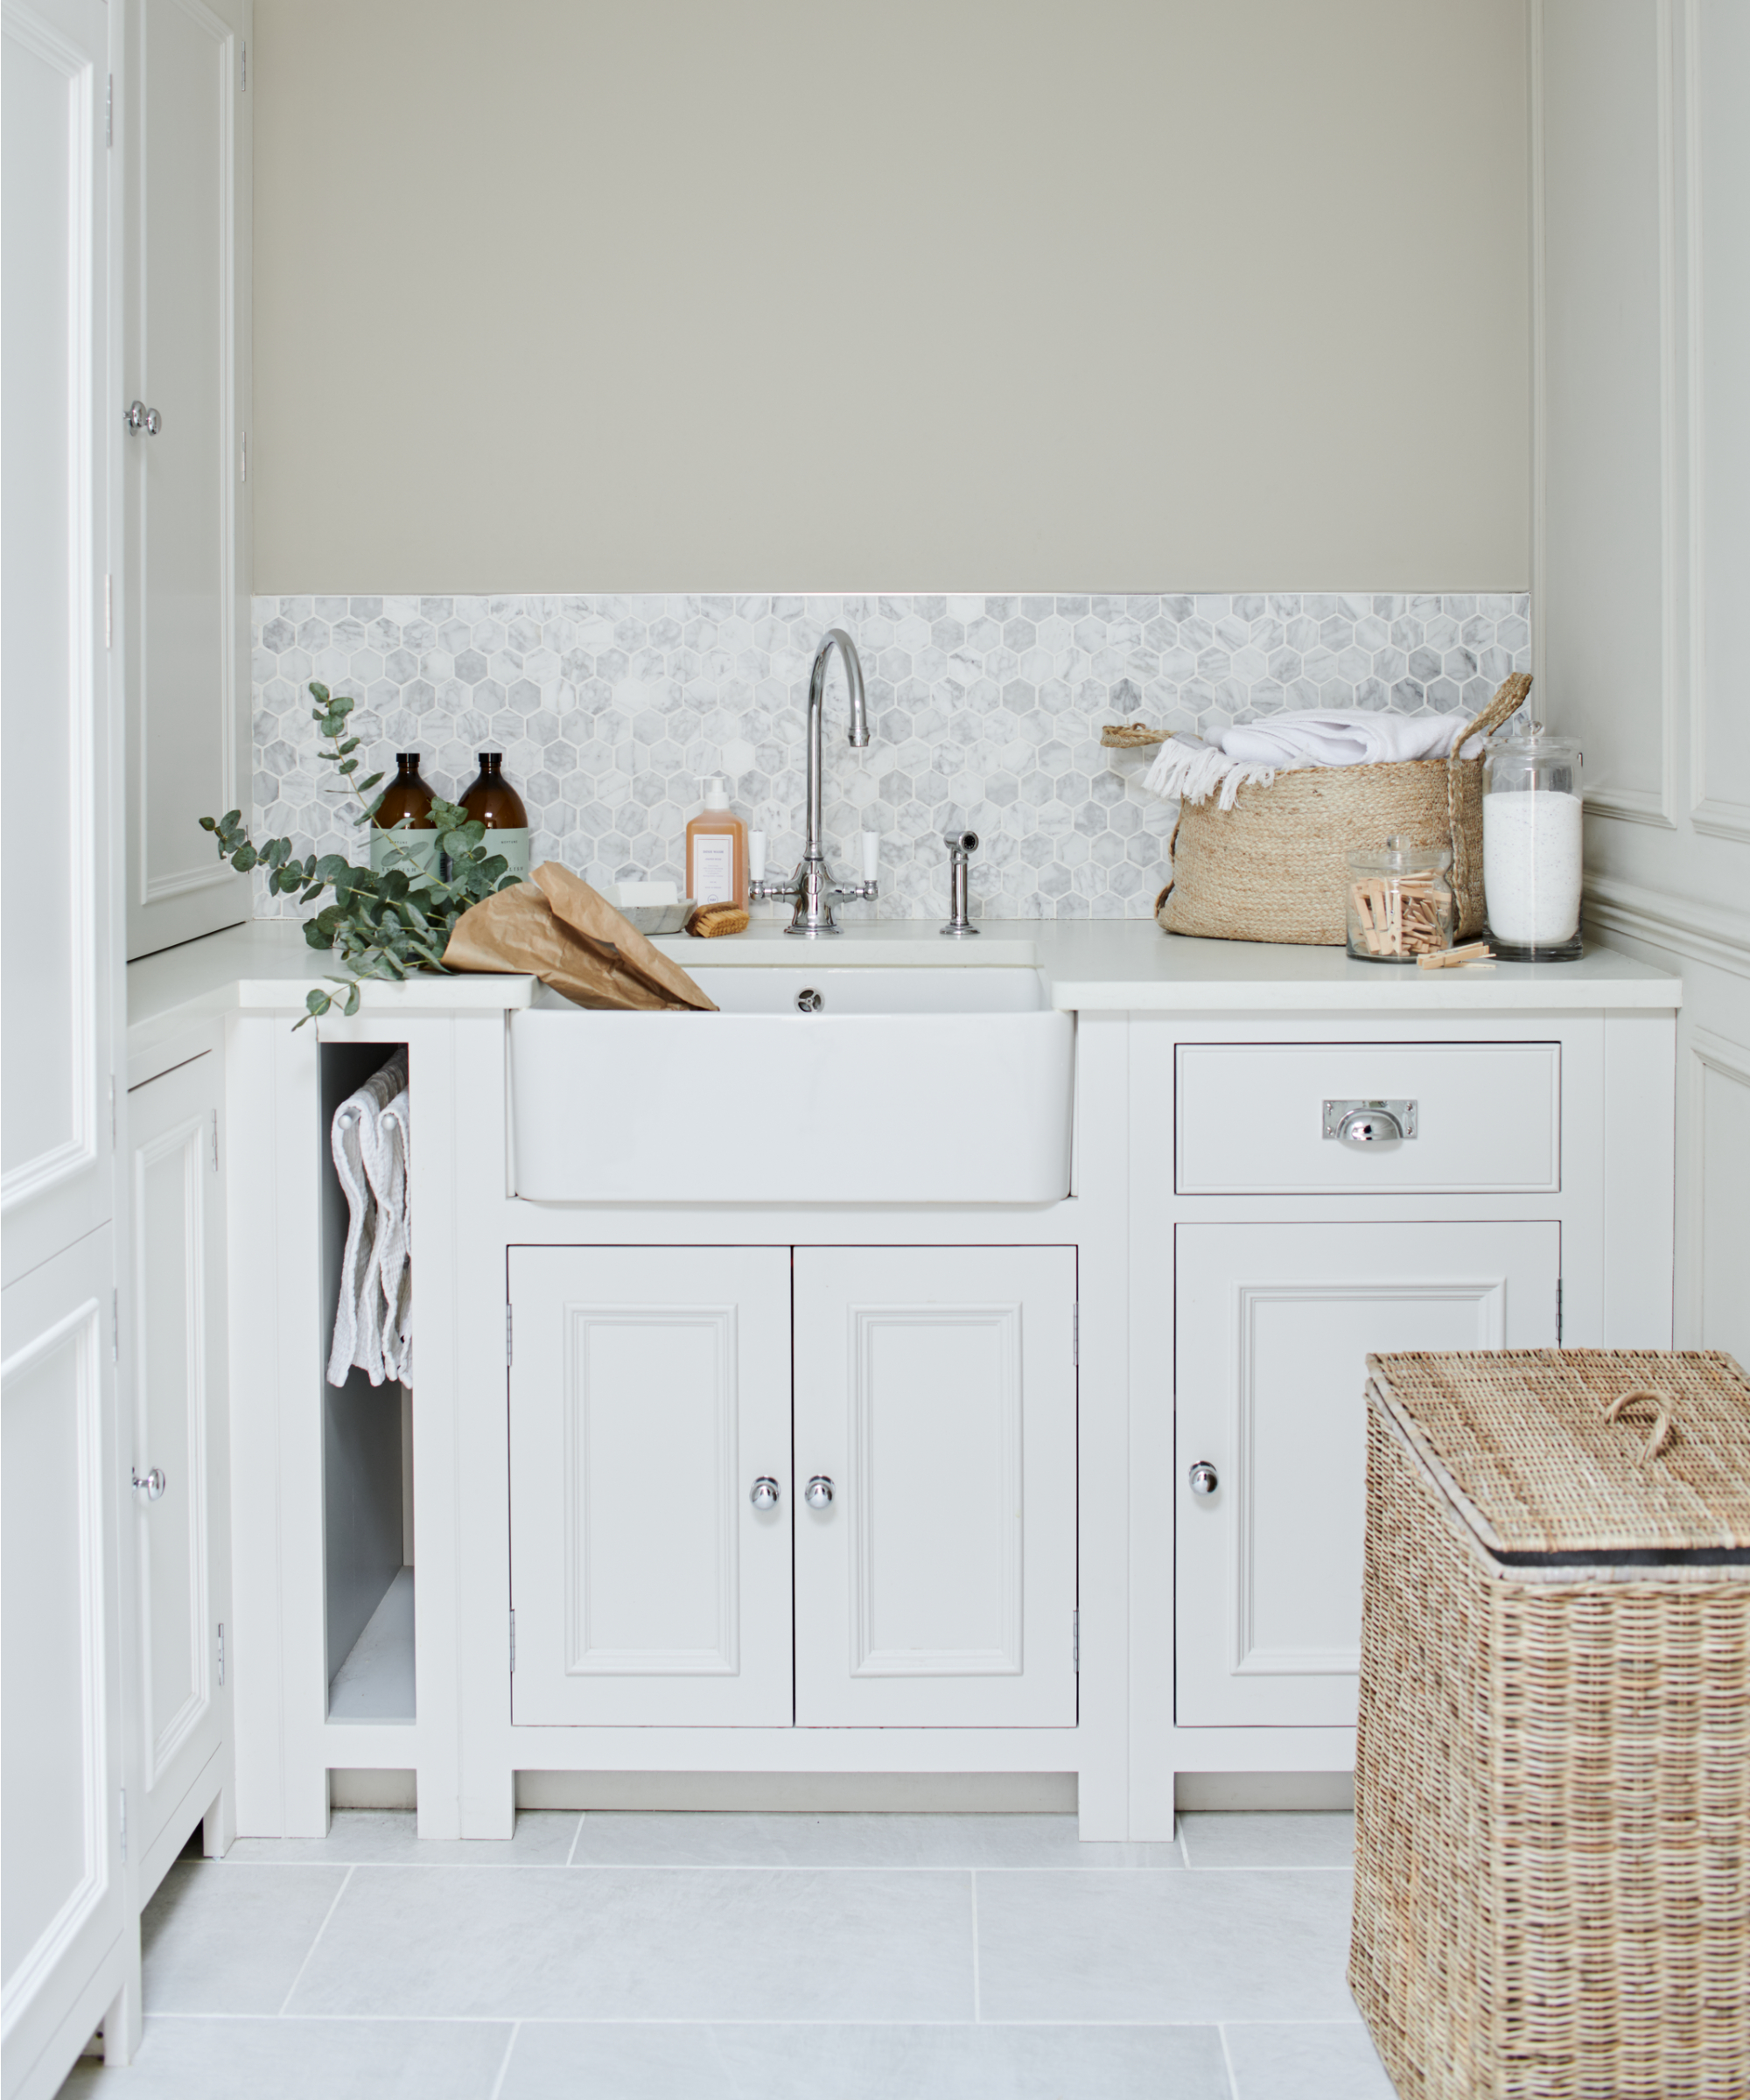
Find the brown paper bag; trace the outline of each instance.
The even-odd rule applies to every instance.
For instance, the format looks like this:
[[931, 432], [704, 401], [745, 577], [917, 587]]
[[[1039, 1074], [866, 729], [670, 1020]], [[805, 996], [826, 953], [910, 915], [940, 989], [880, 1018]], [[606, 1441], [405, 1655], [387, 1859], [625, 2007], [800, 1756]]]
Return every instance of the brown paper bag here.
[[[443, 958], [447, 967], [463, 971], [530, 973], [581, 1006], [597, 1010], [716, 1010], [684, 970], [662, 955], [592, 889], [555, 862], [536, 870], [537, 878], [550, 878], [567, 903], [567, 916], [557, 916], [542, 882], [533, 879], [506, 889], [471, 907], [454, 925]], [[579, 916], [596, 929], [587, 934], [575, 923]]]

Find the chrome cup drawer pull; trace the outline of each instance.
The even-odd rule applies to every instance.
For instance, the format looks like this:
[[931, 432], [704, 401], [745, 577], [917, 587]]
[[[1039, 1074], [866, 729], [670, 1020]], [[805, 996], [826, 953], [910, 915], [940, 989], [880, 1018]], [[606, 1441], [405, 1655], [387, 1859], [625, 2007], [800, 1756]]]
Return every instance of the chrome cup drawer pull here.
[[752, 1507], [759, 1510], [768, 1510], [778, 1506], [780, 1492], [778, 1481], [770, 1476], [760, 1476], [752, 1484], [749, 1498]]
[[1414, 1100], [1326, 1100], [1323, 1103], [1322, 1137], [1326, 1140], [1335, 1140], [1357, 1148], [1372, 1146], [1389, 1147], [1418, 1136], [1418, 1102]]

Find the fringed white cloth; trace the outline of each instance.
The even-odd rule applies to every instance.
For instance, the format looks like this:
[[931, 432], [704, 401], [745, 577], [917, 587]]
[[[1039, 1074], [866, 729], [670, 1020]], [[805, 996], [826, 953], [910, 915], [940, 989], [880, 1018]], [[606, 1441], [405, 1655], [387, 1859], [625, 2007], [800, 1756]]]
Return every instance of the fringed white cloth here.
[[[1270, 785], [1278, 772], [1320, 766], [1410, 761], [1447, 756], [1463, 724], [1463, 718], [1404, 715], [1366, 710], [1292, 710], [1223, 730], [1213, 742], [1175, 734], [1162, 746], [1142, 785], [1162, 797], [1199, 804], [1219, 794], [1219, 808], [1231, 810], [1241, 785]], [[1473, 758], [1481, 750], [1482, 738], [1472, 738], [1462, 754]]]
[[[353, 1368], [364, 1368], [374, 1386], [402, 1376], [398, 1367], [404, 1349], [410, 1361], [410, 1270], [407, 1259], [406, 1098], [408, 1076], [404, 1056], [398, 1052], [336, 1110], [331, 1130], [331, 1155], [349, 1208], [349, 1227], [343, 1258], [327, 1376], [330, 1384], [343, 1387]], [[386, 1247], [399, 1250], [394, 1305], [385, 1299], [381, 1260]], [[385, 1112], [394, 1107], [399, 1119], [384, 1139]], [[379, 1188], [388, 1194], [387, 1205], [379, 1198]]]
[[382, 1347], [385, 1377], [412, 1383], [410, 1204], [410, 1110], [409, 1091], [404, 1085], [379, 1118], [376, 1149], [364, 1152], [366, 1170], [378, 1208], [377, 1278], [382, 1304]]

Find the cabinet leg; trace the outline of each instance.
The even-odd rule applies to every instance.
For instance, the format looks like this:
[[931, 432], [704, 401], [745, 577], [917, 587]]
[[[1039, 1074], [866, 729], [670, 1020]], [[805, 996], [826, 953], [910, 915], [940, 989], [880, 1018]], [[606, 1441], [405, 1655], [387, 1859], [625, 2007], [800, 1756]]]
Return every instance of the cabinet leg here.
[[236, 1836], [234, 1788], [228, 1783], [216, 1797], [203, 1818], [203, 1854], [209, 1858], [222, 1858], [232, 1846]]
[[105, 2012], [102, 2025], [105, 2066], [122, 2068], [130, 2063], [142, 2039], [143, 2009], [139, 1928], [136, 1917], [131, 1925], [127, 1978]]
[[477, 1788], [461, 1802], [461, 1833], [464, 1838], [507, 1840], [514, 1835], [515, 1817], [514, 1794], [514, 1774], [506, 1769], [500, 1784], [496, 1775], [489, 1789], [483, 1791]]

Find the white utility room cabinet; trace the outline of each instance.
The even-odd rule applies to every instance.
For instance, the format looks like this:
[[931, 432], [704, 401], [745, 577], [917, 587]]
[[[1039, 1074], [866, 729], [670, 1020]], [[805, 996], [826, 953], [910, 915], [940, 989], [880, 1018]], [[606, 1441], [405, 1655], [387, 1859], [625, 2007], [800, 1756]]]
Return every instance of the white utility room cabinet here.
[[1456, 1223], [1180, 1223], [1176, 1233], [1177, 1717], [1180, 1727], [1246, 1725], [1353, 1727], [1356, 1718], [1365, 1502], [1365, 1358], [1369, 1352], [1550, 1347], [1556, 1344], [1561, 1231], [1555, 1222]]
[[[515, 1629], [513, 1712], [518, 1725], [790, 1726], [794, 1715], [791, 1649], [791, 1250], [788, 1248], [513, 1248], [508, 1255], [514, 1341], [510, 1382], [512, 1594]], [[759, 1481], [773, 1482], [776, 1500], [756, 1506]]]
[[1076, 1491], [1075, 1249], [1012, 1247], [798, 1248], [795, 1257], [796, 1613], [796, 1693], [799, 1726], [1075, 1726]]
[[129, 1096], [130, 1199], [132, 1214], [130, 1474], [136, 1600], [138, 1806], [134, 1817], [149, 1889], [168, 1866], [192, 1828], [221, 1794], [228, 1794], [227, 1696], [221, 1679], [221, 1628], [228, 1620], [228, 1465], [227, 1444], [224, 1207], [219, 1171], [222, 1060], [206, 1053], [133, 1088]]

